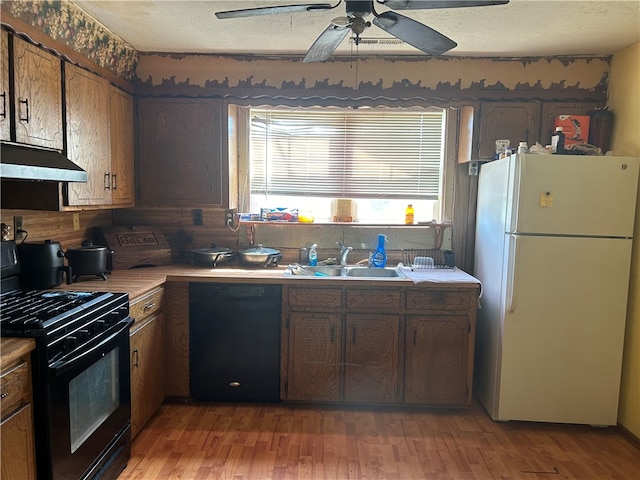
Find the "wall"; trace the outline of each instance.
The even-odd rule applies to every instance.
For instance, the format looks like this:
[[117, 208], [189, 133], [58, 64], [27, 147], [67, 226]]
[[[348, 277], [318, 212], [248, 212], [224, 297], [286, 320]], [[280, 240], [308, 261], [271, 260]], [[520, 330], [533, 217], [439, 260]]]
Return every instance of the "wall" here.
[[[613, 154], [619, 155], [640, 156], [640, 42], [615, 54], [613, 58], [609, 87], [608, 107], [616, 114], [612, 141]], [[629, 295], [623, 364], [622, 381], [618, 423], [640, 439], [640, 195], [637, 202]]]
[[90, 240], [97, 242], [96, 228], [110, 226], [112, 214], [110, 210], [84, 211], [75, 213], [79, 218], [79, 228], [74, 230], [73, 213], [69, 212], [58, 212], [3, 209], [0, 213], [1, 221], [12, 227], [11, 238], [13, 238], [13, 216], [23, 216], [23, 229], [28, 232], [28, 237], [21, 236], [15, 241], [38, 242], [48, 239], [60, 242], [63, 249], [80, 246], [83, 240]]

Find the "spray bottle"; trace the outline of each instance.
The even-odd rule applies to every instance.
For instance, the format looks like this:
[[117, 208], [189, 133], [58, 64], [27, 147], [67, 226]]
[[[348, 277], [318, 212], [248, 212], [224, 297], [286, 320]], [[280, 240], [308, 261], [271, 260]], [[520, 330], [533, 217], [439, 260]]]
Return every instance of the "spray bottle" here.
[[373, 255], [372, 262], [372, 266], [376, 268], [385, 268], [387, 259], [385, 248], [385, 244], [387, 240], [386, 236], [383, 234], [378, 234], [378, 244], [376, 249]]

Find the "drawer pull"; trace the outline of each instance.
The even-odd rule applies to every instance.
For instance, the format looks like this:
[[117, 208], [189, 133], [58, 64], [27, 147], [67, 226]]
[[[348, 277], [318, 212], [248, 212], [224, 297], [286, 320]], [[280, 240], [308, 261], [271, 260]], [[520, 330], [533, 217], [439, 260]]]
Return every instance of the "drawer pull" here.
[[139, 367], [139, 354], [138, 349], [136, 349], [133, 351], [134, 357], [135, 359], [133, 363], [133, 367]]
[[240, 383], [236, 381], [233, 381], [229, 383], [229, 386], [232, 387], [240, 387]]
[[155, 307], [156, 305], [155, 301], [150, 303], [146, 304], [143, 308], [144, 311], [147, 311]]
[[9, 395], [8, 393], [4, 392], [0, 394], [0, 398], [4, 399], [5, 398]]

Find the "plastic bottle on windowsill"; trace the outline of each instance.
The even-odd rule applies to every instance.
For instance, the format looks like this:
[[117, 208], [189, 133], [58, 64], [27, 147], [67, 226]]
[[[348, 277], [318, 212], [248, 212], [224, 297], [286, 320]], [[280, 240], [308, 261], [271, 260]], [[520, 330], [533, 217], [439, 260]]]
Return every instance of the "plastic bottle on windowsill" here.
[[405, 211], [405, 224], [412, 225], [414, 224], [414, 214], [415, 212], [413, 207], [412, 204], [408, 204]]

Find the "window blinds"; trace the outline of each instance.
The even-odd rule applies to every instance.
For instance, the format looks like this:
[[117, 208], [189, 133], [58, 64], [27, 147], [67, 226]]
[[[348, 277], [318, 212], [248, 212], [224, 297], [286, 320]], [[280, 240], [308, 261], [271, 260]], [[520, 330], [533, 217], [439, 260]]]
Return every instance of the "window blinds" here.
[[371, 109], [257, 109], [251, 108], [250, 165], [251, 192], [269, 195], [282, 195], [360, 198], [398, 198], [437, 199], [440, 191], [444, 140], [444, 110], [410, 111]]

